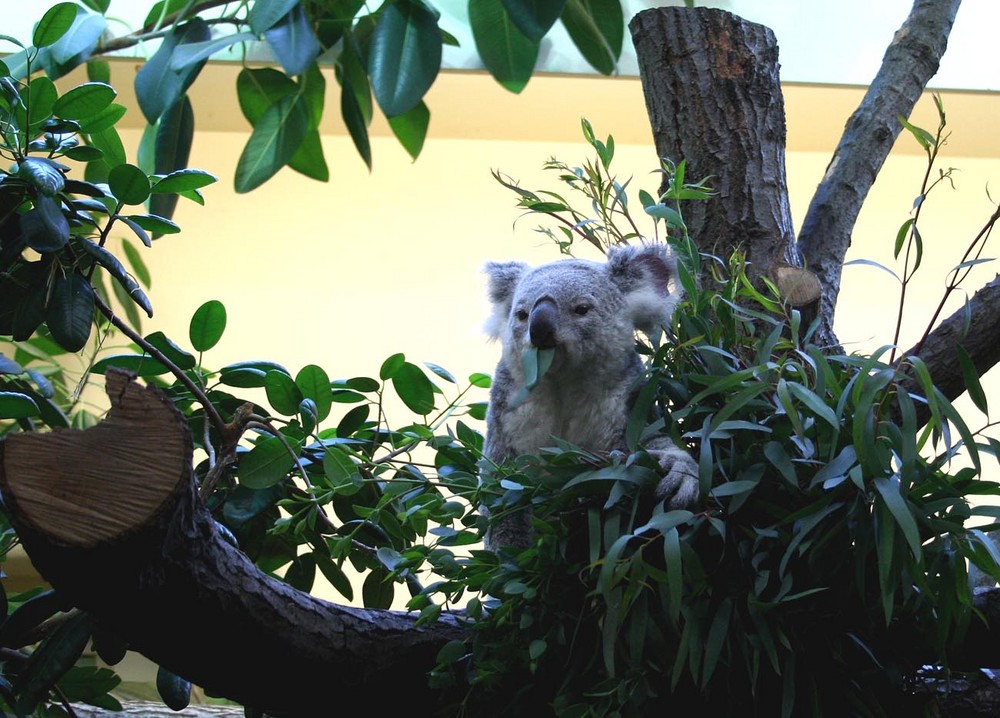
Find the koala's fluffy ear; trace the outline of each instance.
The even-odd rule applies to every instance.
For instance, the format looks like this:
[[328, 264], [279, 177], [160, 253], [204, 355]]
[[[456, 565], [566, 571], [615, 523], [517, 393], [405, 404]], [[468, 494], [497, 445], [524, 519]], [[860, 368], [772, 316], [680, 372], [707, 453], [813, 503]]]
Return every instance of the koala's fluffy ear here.
[[607, 269], [611, 281], [615, 283], [626, 298], [627, 309], [636, 328], [648, 334], [654, 334], [670, 322], [674, 309], [680, 298], [680, 291], [677, 275], [676, 261], [666, 244], [650, 243], [639, 246], [617, 245], [610, 248], [607, 255]]
[[485, 325], [485, 329], [489, 336], [494, 339], [500, 338], [502, 330], [508, 320], [516, 287], [523, 275], [530, 269], [524, 262], [490, 262], [486, 264], [485, 271], [488, 276], [488, 294], [492, 307], [492, 312]]

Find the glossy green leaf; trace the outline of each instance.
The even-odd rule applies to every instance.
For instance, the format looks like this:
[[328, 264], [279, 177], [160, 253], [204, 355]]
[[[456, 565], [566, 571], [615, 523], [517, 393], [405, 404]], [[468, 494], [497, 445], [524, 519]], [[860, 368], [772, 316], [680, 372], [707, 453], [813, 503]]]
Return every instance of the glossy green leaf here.
[[422, 149], [429, 125], [430, 117], [430, 111], [422, 100], [413, 108], [406, 113], [389, 118], [388, 122], [395, 136], [413, 160], [417, 159]]
[[372, 155], [366, 120], [356, 98], [356, 94], [350, 83], [342, 85], [341, 98], [341, 114], [356, 149], [368, 168], [372, 170]]
[[18, 692], [16, 710], [18, 715], [27, 715], [32, 713], [37, 705], [43, 701], [52, 687], [74, 665], [88, 645], [92, 630], [92, 621], [88, 613], [78, 613], [59, 624], [51, 634], [47, 636], [32, 654], [17, 680]]
[[111, 276], [125, 291], [128, 297], [146, 312], [147, 316], [152, 317], [153, 312], [151, 304], [147, 296], [138, 284], [114, 255], [105, 248], [85, 238], [80, 237], [74, 242], [74, 246], [81, 249], [95, 259], [98, 264], [106, 269]]
[[56, 279], [53, 283], [51, 296], [46, 313], [46, 322], [56, 342], [67, 351], [76, 352], [85, 346], [89, 338], [95, 310], [95, 302], [93, 290], [89, 282], [82, 276], [74, 272]]
[[[189, 159], [194, 133], [195, 120], [191, 103], [186, 93], [178, 102], [166, 109], [157, 123], [153, 143], [153, 174], [169, 176], [176, 172], [185, 172]], [[168, 219], [172, 218], [179, 198], [168, 192], [184, 192], [194, 188], [183, 188], [171, 191], [169, 184], [159, 189], [154, 186], [149, 202], [149, 213]]]
[[90, 13], [80, 7], [76, 7], [77, 14], [71, 26], [53, 43], [39, 50], [37, 59], [51, 79], [58, 79], [80, 65], [86, 62], [100, 41], [107, 27], [107, 20], [101, 15]]
[[624, 35], [624, 20], [620, 0], [567, 0], [561, 15], [562, 21], [574, 43], [591, 66], [603, 74], [610, 75], [616, 71], [618, 59], [621, 53]]
[[162, 217], [144, 214], [133, 214], [135, 215], [120, 216], [119, 220], [136, 226], [146, 231], [158, 234], [172, 234], [177, 233], [181, 230], [178, 225]]
[[288, 162], [289, 168], [307, 177], [323, 182], [329, 181], [330, 176], [329, 169], [324, 156], [321, 137], [318, 129], [310, 129], [306, 134], [299, 148]]
[[219, 300], [209, 300], [201, 305], [192, 316], [189, 327], [189, 337], [193, 348], [200, 352], [208, 351], [216, 345], [223, 335], [227, 322], [227, 314], [224, 305]]
[[243, 68], [237, 77], [237, 95], [241, 110], [244, 116], [252, 126], [256, 126], [267, 110], [283, 98], [298, 91], [296, 83], [285, 74], [273, 68], [266, 67], [262, 68]]
[[57, 99], [53, 107], [54, 114], [65, 119], [83, 120], [95, 115], [109, 107], [118, 94], [110, 85], [97, 82], [88, 82], [73, 88]]
[[310, 364], [305, 366], [296, 374], [295, 382], [304, 397], [310, 399], [315, 403], [318, 421], [324, 420], [329, 414], [332, 404], [332, 391], [329, 376], [320, 366]]
[[411, 411], [421, 415], [426, 415], [434, 409], [434, 396], [433, 385], [429, 379], [419, 367], [406, 361], [393, 374], [391, 380], [393, 387], [400, 398]]
[[68, 243], [70, 230], [69, 223], [62, 211], [59, 201], [46, 195], [39, 195], [35, 201], [35, 208], [27, 212], [21, 216], [21, 228], [26, 245], [36, 251], [42, 253], [58, 251]]
[[88, 134], [88, 143], [100, 149], [104, 154], [104, 160], [110, 168], [122, 164], [126, 162], [126, 155], [122, 141], [119, 135], [114, 127], [109, 127], [108, 129]]
[[50, 159], [38, 157], [26, 157], [19, 165], [16, 173], [17, 177], [27, 182], [39, 193], [51, 197], [62, 191], [65, 185], [65, 178], [63, 172], [64, 167]]
[[503, 4], [512, 21], [525, 36], [534, 41], [539, 42], [549, 31], [562, 12], [567, 0], [503, 0]]
[[162, 353], [165, 358], [171, 362], [177, 367], [185, 371], [192, 369], [196, 366], [196, 361], [194, 356], [179, 346], [162, 331], [156, 331], [145, 336], [145, 340], [155, 349]]
[[251, 6], [248, 15], [248, 23], [255, 34], [262, 34], [273, 26], [290, 12], [295, 5], [299, 4], [300, 0], [257, 0]]
[[155, 681], [158, 694], [168, 708], [175, 711], [182, 711], [190, 704], [191, 688], [191, 683], [159, 665]]
[[293, 416], [298, 413], [298, 408], [303, 396], [293, 379], [285, 372], [273, 370], [268, 372], [265, 377], [264, 386], [268, 400], [274, 410], [286, 416]]
[[81, 131], [84, 135], [89, 135], [107, 130], [113, 127], [125, 116], [127, 109], [125, 105], [113, 102], [106, 107], [95, 114], [80, 121]]
[[477, 50], [486, 68], [499, 84], [511, 92], [518, 93], [522, 91], [533, 74], [539, 50], [539, 41], [530, 39], [513, 23], [504, 7], [502, 0], [469, 0], [469, 20]]
[[322, 48], [313, 32], [311, 24], [301, 3], [296, 3], [284, 18], [264, 33], [265, 39], [277, 61], [288, 75], [300, 75], [306, 72], [315, 62]]
[[135, 90], [138, 103], [149, 124], [155, 124], [163, 113], [177, 102], [185, 93], [204, 65], [204, 60], [175, 71], [171, 66], [173, 54], [179, 45], [208, 41], [212, 37], [207, 23], [197, 16], [174, 29], [164, 37], [160, 47], [152, 57], [140, 67], [135, 79]]
[[246, 361], [227, 365], [220, 370], [220, 380], [223, 384], [241, 388], [259, 388], [264, 386], [266, 374], [271, 371], [278, 371], [288, 374], [287, 370], [277, 363], [264, 361]]
[[373, 117], [373, 102], [367, 66], [353, 34], [344, 40], [344, 45], [335, 65], [335, 74], [338, 81], [346, 90], [348, 85], [353, 93], [365, 126], [369, 125]]
[[40, 412], [39, 408], [33, 399], [25, 394], [18, 392], [4, 391], [0, 391], [0, 419], [11, 419], [24, 418], [38, 416]]
[[375, 97], [384, 114], [388, 117], [404, 114], [418, 104], [434, 82], [441, 66], [442, 39], [435, 15], [420, 0], [399, 0], [383, 8], [372, 35], [368, 61], [369, 76]]
[[150, 190], [150, 181], [146, 174], [136, 166], [126, 163], [113, 167], [109, 173], [108, 181], [113, 194], [122, 204], [135, 205], [143, 204], [149, 196]]
[[365, 608], [386, 610], [391, 607], [394, 596], [394, 584], [385, 570], [380, 568], [369, 572], [363, 583], [362, 592], [363, 601]]
[[56, 42], [72, 27], [77, 15], [78, 5], [71, 2], [63, 2], [50, 7], [44, 14], [35, 27], [32, 38], [33, 45], [37, 48], [45, 47]]
[[298, 451], [298, 444], [291, 439], [286, 439], [293, 455], [278, 436], [270, 436], [260, 440], [246, 453], [241, 456], [238, 469], [240, 485], [250, 489], [265, 489], [278, 483], [295, 467], [295, 457]]
[[266, 110], [255, 127], [239, 159], [236, 170], [235, 187], [239, 193], [249, 192], [269, 179], [289, 161], [301, 145], [308, 129], [309, 118], [306, 106], [299, 96], [286, 96]]
[[339, 592], [342, 596], [349, 601], [353, 600], [353, 588], [351, 582], [341, 568], [329, 557], [316, 552], [315, 556], [317, 566], [323, 575], [335, 590]]
[[210, 40], [180, 44], [175, 49], [171, 56], [170, 63], [170, 69], [174, 71], [183, 71], [188, 67], [208, 60], [211, 56], [223, 51], [235, 44], [243, 42], [252, 42], [256, 40], [256, 36], [251, 33], [235, 33], [221, 36]]
[[213, 175], [202, 170], [192, 169], [182, 169], [173, 172], [156, 181], [151, 188], [151, 193], [177, 193], [207, 186], [217, 182], [217, 178]]

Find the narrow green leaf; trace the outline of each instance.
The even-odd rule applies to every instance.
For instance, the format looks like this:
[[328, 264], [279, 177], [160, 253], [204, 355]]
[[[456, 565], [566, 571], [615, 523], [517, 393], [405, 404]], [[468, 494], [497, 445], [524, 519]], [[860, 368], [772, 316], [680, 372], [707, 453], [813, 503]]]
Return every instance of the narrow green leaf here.
[[210, 40], [181, 44], [175, 49], [171, 56], [169, 67], [174, 72], [182, 71], [189, 66], [206, 61], [213, 55], [223, 51], [235, 44], [243, 42], [252, 42], [257, 40], [255, 34], [245, 32], [225, 35]]
[[964, 384], [974, 405], [984, 414], [988, 414], [988, 400], [982, 385], [979, 373], [964, 347], [958, 344], [956, 347], [963, 375]]
[[329, 169], [324, 156], [321, 137], [318, 129], [309, 129], [306, 134], [300, 146], [288, 163], [289, 168], [307, 177], [323, 182], [329, 181], [330, 176]]
[[356, 98], [356, 94], [352, 86], [346, 82], [342, 84], [341, 97], [341, 114], [356, 149], [370, 171], [372, 167], [372, 156], [366, 121]]
[[189, 331], [189, 338], [194, 349], [199, 352], [207, 351], [216, 345], [221, 338], [225, 329], [227, 321], [227, 314], [224, 306], [219, 300], [209, 300], [201, 305], [195, 312], [190, 322]]
[[113, 126], [104, 130], [91, 133], [87, 136], [88, 143], [102, 151], [104, 154], [104, 160], [110, 168], [122, 164], [126, 162], [126, 155], [123, 143], [115, 128]]
[[322, 574], [336, 591], [337, 591], [349, 601], [353, 600], [353, 588], [351, 582], [343, 571], [331, 558], [320, 553], [315, 553], [316, 563]]
[[35, 201], [35, 208], [27, 212], [21, 216], [21, 228], [25, 244], [30, 248], [40, 253], [55, 252], [63, 248], [68, 243], [70, 230], [69, 223], [62, 211], [60, 202], [46, 195], [38, 195]]
[[[192, 105], [186, 93], [176, 102], [165, 110], [155, 126], [155, 133], [152, 139], [152, 174], [169, 177], [175, 173], [185, 173], [188, 162], [194, 135], [195, 122]], [[153, 188], [148, 206], [151, 214], [168, 219], [172, 218], [178, 201], [173, 192], [181, 193], [198, 188], [183, 186], [171, 190], [172, 181], [159, 189]], [[159, 237], [162, 233], [156, 233], [154, 237]]]
[[177, 233], [181, 230], [178, 225], [162, 217], [145, 214], [135, 214], [126, 216], [119, 216], [118, 219], [132, 226], [133, 224], [143, 230], [157, 234], [172, 234]]
[[370, 41], [368, 62], [369, 76], [375, 97], [387, 118], [408, 112], [421, 100], [436, 78], [441, 66], [442, 38], [435, 15], [420, 0], [399, 0], [384, 7], [376, 24]]
[[918, 529], [914, 517], [900, 491], [898, 481], [885, 477], [879, 477], [874, 480], [874, 485], [901, 530], [913, 556], [919, 560], [921, 553], [921, 546]]
[[196, 366], [196, 361], [194, 356], [180, 347], [161, 331], [156, 331], [145, 336], [145, 340], [153, 347], [164, 355], [165, 358], [182, 370], [186, 371], [192, 369]]

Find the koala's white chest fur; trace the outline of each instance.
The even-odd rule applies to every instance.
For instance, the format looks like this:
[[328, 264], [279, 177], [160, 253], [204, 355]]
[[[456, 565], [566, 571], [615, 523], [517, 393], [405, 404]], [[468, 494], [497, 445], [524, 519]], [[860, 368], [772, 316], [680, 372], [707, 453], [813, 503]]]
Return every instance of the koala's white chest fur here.
[[553, 445], [553, 438], [558, 438], [591, 451], [606, 451], [616, 448], [626, 421], [626, 386], [596, 383], [570, 383], [566, 385], [542, 381], [523, 403], [507, 412], [504, 418], [505, 429], [514, 440], [512, 448], [516, 454], [535, 453], [541, 448]]

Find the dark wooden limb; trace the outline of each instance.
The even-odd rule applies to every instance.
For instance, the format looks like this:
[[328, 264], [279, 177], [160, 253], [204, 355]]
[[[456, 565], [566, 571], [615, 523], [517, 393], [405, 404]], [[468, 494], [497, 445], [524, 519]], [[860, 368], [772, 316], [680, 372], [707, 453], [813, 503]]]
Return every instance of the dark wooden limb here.
[[416, 615], [337, 606], [296, 590], [258, 570], [244, 554], [225, 540], [198, 496], [191, 473], [191, 441], [184, 421], [158, 390], [143, 387], [122, 374], [109, 372], [106, 383], [113, 407], [107, 420], [90, 430], [9, 436], [0, 445], [0, 489], [18, 533], [37, 570], [72, 604], [89, 612], [101, 626], [123, 637], [135, 651], [211, 692], [278, 716], [306, 715], [348, 691], [364, 696], [366, 708], [376, 714], [426, 714], [439, 696], [428, 687], [427, 672], [434, 666], [436, 653], [448, 640], [467, 637], [467, 631], [455, 616], [446, 616], [429, 629], [415, 627]]
[[816, 335], [818, 342], [832, 347], [838, 344], [833, 329], [834, 313], [839, 292], [842, 268], [860, 209], [883, 163], [902, 128], [898, 116], [908, 117], [932, 76], [936, 73], [961, 0], [916, 0], [908, 17], [887, 49], [881, 67], [857, 109], [847, 123], [842, 137], [809, 206], [798, 237], [798, 247], [808, 267], [818, 276], [823, 289], [819, 307], [820, 327]]
[[717, 196], [710, 200], [686, 202], [681, 206], [690, 234], [701, 250], [727, 259], [736, 248], [746, 252], [751, 279], [770, 272], [775, 263], [798, 266], [785, 172], [785, 115], [778, 70], [778, 48], [772, 30], [717, 9], [665, 7], [640, 11], [629, 24], [638, 59], [643, 89], [657, 154], [674, 162], [685, 161], [688, 180], [707, 177]]

